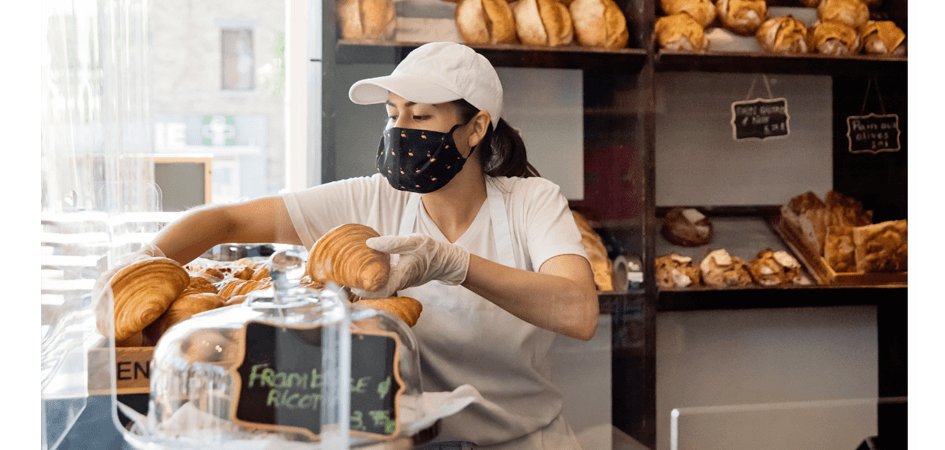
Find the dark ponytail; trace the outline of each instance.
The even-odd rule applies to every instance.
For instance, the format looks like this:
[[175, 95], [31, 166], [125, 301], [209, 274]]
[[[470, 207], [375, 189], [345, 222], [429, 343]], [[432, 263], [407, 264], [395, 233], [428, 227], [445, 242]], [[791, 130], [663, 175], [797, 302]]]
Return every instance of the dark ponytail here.
[[[491, 121], [485, 135], [477, 147], [480, 152], [479, 157], [485, 174], [494, 177], [523, 177], [540, 176], [537, 170], [527, 160], [526, 149], [520, 133], [509, 125], [504, 119], [500, 118], [494, 130]], [[458, 108], [461, 123], [467, 123], [480, 111], [465, 100], [461, 99], [453, 102]], [[483, 143], [491, 144], [485, 147]]]

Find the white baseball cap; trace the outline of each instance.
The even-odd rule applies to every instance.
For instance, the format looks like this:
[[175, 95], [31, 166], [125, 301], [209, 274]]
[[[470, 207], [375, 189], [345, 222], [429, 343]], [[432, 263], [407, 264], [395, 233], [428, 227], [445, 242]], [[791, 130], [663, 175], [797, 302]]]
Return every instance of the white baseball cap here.
[[486, 58], [465, 45], [451, 42], [434, 42], [422, 45], [408, 54], [390, 75], [366, 79], [354, 83], [349, 90], [349, 98], [356, 104], [372, 104], [383, 103], [388, 100], [388, 93], [392, 92], [412, 102], [432, 104], [444, 103], [464, 99], [478, 109], [488, 111], [495, 129], [502, 112], [503, 104], [503, 90], [496, 71]]

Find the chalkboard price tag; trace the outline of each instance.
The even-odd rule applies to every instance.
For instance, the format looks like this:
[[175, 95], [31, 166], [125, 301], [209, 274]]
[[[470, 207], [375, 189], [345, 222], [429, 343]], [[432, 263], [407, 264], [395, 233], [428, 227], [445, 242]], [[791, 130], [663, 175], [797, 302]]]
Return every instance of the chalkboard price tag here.
[[850, 153], [866, 153], [893, 152], [900, 150], [900, 133], [898, 115], [894, 114], [886, 115], [869, 114], [865, 116], [848, 116], [847, 120], [849, 149]]
[[735, 140], [779, 138], [788, 136], [790, 132], [787, 100], [783, 98], [773, 99], [763, 99], [759, 98], [754, 100], [733, 102], [731, 106], [732, 115], [733, 139]]
[[[322, 383], [322, 331], [320, 326], [280, 326], [254, 321], [245, 324], [240, 354], [242, 359], [236, 369], [237, 387], [236, 407], [232, 411], [231, 420], [252, 428], [300, 433], [315, 441], [319, 439]], [[401, 426], [397, 408], [405, 386], [400, 376], [399, 363], [400, 342], [396, 334], [378, 331], [370, 333], [352, 333], [351, 342], [352, 361], [351, 370], [351, 433], [383, 439], [397, 434]]]

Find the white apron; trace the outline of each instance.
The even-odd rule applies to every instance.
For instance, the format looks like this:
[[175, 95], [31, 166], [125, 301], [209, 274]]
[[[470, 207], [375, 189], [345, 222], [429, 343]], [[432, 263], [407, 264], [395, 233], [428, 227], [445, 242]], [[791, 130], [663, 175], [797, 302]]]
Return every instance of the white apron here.
[[[424, 392], [451, 391], [464, 384], [471, 384], [486, 400], [475, 402], [456, 414], [442, 419], [440, 441], [471, 441], [478, 448], [509, 450], [546, 450], [581, 449], [561, 413], [563, 396], [552, 383], [549, 353], [555, 334], [525, 322], [464, 287], [445, 285], [434, 281], [418, 287], [402, 290], [399, 294], [418, 299], [424, 305], [421, 317], [413, 330], [419, 341]], [[513, 249], [505, 203], [502, 194], [491, 181], [487, 181], [487, 205], [463, 236], [455, 242], [479, 256], [510, 267], [525, 268]], [[423, 214], [420, 194], [411, 194], [398, 234], [407, 235], [415, 232], [418, 214]], [[429, 230], [435, 239], [447, 241], [438, 230]], [[490, 217], [491, 228], [475, 221], [485, 221], [484, 212]], [[491, 233], [491, 243], [486, 240]]]

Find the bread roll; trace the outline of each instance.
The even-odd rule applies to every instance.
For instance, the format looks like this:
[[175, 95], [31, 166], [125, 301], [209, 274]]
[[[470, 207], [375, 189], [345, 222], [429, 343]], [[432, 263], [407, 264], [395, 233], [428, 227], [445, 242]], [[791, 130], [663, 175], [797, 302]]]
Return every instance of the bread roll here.
[[554, 0], [519, 0], [513, 9], [517, 34], [520, 42], [527, 45], [546, 46], [563, 46], [572, 43], [574, 33], [572, 21], [568, 7]]
[[691, 16], [704, 28], [712, 24], [715, 20], [717, 16], [716, 7], [711, 0], [660, 0], [660, 4], [662, 9], [666, 15], [685, 13]]
[[665, 288], [679, 288], [694, 287], [700, 285], [701, 278], [700, 269], [693, 264], [692, 258], [679, 255], [675, 253], [660, 257], [655, 260], [655, 269], [657, 286]]
[[738, 287], [747, 286], [752, 284], [752, 278], [748, 266], [743, 260], [736, 256], [731, 256], [725, 249], [720, 249], [711, 252], [704, 258], [700, 265], [701, 276], [703, 283], [709, 286], [720, 287]]
[[254, 291], [268, 289], [271, 285], [271, 279], [264, 279], [256, 281], [252, 280], [245, 280], [233, 278], [223, 284], [219, 289], [218, 294], [225, 299], [228, 299], [235, 296], [244, 295]]
[[906, 53], [906, 36], [903, 30], [891, 21], [869, 21], [858, 30], [864, 51], [868, 54], [891, 56], [904, 56]]
[[807, 40], [807, 29], [804, 23], [789, 15], [768, 19], [758, 29], [755, 36], [759, 44], [765, 51], [774, 53], [787, 54], [798, 54], [807, 53], [808, 49]]
[[889, 221], [853, 228], [853, 238], [855, 249], [856, 268], [858, 272], [875, 272], [906, 271], [908, 264], [908, 230], [907, 219]]
[[583, 245], [590, 261], [597, 289], [601, 291], [608, 291], [613, 290], [613, 263], [608, 257], [607, 251], [600, 236], [592, 227], [583, 215], [573, 210], [572, 212], [575, 222], [580, 232]]
[[761, 24], [767, 20], [767, 6], [765, 0], [718, 0], [716, 4], [718, 16], [724, 28], [737, 34], [745, 36], [753, 36]]
[[[190, 278], [186, 270], [174, 260], [162, 257], [153, 257], [133, 263], [117, 272], [109, 282], [113, 294], [114, 314], [114, 337], [116, 342], [124, 341], [139, 333], [167, 310], [170, 305], [180, 294], [189, 283]], [[108, 302], [99, 302], [96, 307], [96, 322], [98, 330], [107, 336]]]
[[808, 42], [808, 47], [813, 51], [823, 54], [835, 56], [842, 56], [855, 54], [859, 51], [860, 45], [860, 40], [856, 29], [840, 22], [828, 22], [818, 21], [813, 27], [809, 29]]
[[857, 28], [865, 24], [869, 19], [869, 11], [867, 5], [861, 0], [821, 0], [817, 8], [817, 15], [820, 22], [837, 22], [842, 23], [853, 28]]
[[513, 43], [516, 39], [515, 21], [512, 10], [506, 0], [459, 0], [454, 12], [454, 16], [457, 28], [465, 43], [470, 44], [492, 44]]
[[692, 247], [704, 245], [710, 242], [713, 234], [712, 226], [707, 217], [695, 209], [672, 208], [666, 215], [663, 220], [661, 230], [662, 235], [670, 242], [677, 245]]
[[708, 42], [705, 36], [703, 27], [697, 21], [687, 14], [681, 13], [658, 18], [655, 24], [654, 35], [660, 48], [673, 51], [694, 51], [696, 52], [704, 50], [708, 47]]
[[422, 311], [422, 304], [415, 299], [408, 297], [394, 297], [390, 298], [369, 300], [365, 299], [360, 300], [354, 304], [362, 307], [382, 310], [390, 313], [402, 319], [408, 326], [413, 327], [416, 323]]
[[340, 285], [371, 292], [379, 290], [387, 285], [390, 271], [390, 255], [368, 247], [365, 242], [368, 238], [380, 236], [375, 230], [367, 226], [353, 223], [339, 226], [325, 233], [315, 244], [311, 250], [304, 272], [314, 282], [323, 284], [331, 281]]
[[577, 41], [581, 46], [611, 49], [617, 49], [626, 47], [629, 39], [629, 34], [626, 23], [626, 18], [618, 5], [612, 0], [573, 0], [568, 7], [571, 16]]
[[376, 40], [392, 40], [396, 30], [396, 18], [393, 0], [339, 0], [337, 5], [338, 25], [342, 38], [349, 39]]
[[774, 286], [790, 284], [802, 284], [801, 265], [795, 258], [785, 251], [774, 251], [770, 248], [760, 251], [749, 264], [749, 268], [752, 278], [758, 283], [765, 286]]

